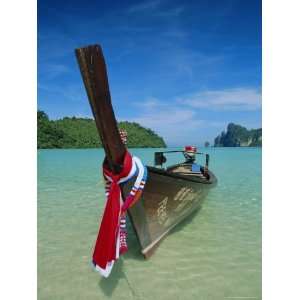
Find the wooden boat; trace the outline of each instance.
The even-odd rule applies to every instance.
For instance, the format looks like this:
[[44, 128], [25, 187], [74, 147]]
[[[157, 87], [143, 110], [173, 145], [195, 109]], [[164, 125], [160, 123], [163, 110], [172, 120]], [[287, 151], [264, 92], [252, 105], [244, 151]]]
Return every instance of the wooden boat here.
[[[216, 184], [217, 180], [213, 173], [208, 168], [209, 157], [206, 153], [206, 166], [196, 170], [192, 168], [196, 165], [190, 156], [184, 162], [165, 168], [161, 167], [166, 160], [165, 155], [171, 152], [183, 152], [186, 156], [187, 152], [181, 151], [155, 152], [155, 167], [147, 166], [148, 172], [148, 179], [143, 192], [142, 197], [133, 207], [129, 209], [129, 216], [138, 239], [141, 246], [141, 252], [146, 258], [150, 257], [159, 243], [167, 234], [174, 227], [198, 208], [210, 189]], [[106, 155], [107, 161], [111, 169], [115, 172], [119, 172], [122, 168], [121, 163], [126, 150], [125, 146], [121, 140], [112, 106], [105, 63], [100, 45], [93, 45], [75, 50], [81, 73], [95, 120], [96, 124]], [[123, 194], [127, 194], [130, 190], [134, 179], [122, 185], [122, 190]]]

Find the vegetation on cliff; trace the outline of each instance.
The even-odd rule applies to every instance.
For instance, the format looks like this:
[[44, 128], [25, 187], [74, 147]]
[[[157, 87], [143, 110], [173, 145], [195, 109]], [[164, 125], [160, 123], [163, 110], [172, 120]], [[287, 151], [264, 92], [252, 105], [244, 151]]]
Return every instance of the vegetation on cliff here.
[[242, 126], [233, 123], [229, 123], [227, 128], [227, 132], [224, 131], [214, 139], [214, 146], [217, 147], [261, 147], [262, 145], [262, 130], [261, 128], [248, 130], [248, 129]]
[[[99, 138], [94, 120], [86, 118], [67, 117], [57, 120], [50, 120], [45, 112], [41, 111], [38, 111], [37, 116], [37, 145], [39, 149], [46, 148], [93, 148], [102, 147]], [[145, 128], [134, 122], [119, 122], [118, 127], [126, 130], [128, 135], [127, 142], [127, 147], [167, 147], [163, 139], [150, 129]]]

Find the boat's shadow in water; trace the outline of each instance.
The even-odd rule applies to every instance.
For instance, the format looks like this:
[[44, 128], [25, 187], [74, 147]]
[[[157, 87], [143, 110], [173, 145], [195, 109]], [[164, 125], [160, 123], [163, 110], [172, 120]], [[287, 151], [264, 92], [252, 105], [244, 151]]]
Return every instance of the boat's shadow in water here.
[[[127, 222], [128, 236], [128, 241], [129, 249], [127, 253], [118, 260], [115, 264], [111, 274], [108, 278], [101, 278], [99, 282], [99, 286], [104, 293], [108, 297], [113, 297], [113, 292], [117, 286], [120, 279], [124, 278], [127, 282], [130, 289], [132, 289], [129, 283], [126, 275], [123, 270], [124, 260], [128, 260], [132, 259], [134, 260], [138, 260], [142, 262], [145, 260], [143, 256], [140, 251], [140, 246], [133, 228], [128, 218]], [[201, 206], [194, 211], [185, 219], [174, 227], [166, 236], [171, 235], [180, 231], [185, 227], [192, 222], [195, 217], [197, 216], [201, 209]]]
[[196, 216], [198, 216], [199, 218], [198, 212], [199, 214], [202, 208], [202, 205], [201, 205], [193, 211], [188, 217], [183, 220], [172, 229], [169, 233], [169, 235], [173, 234], [179, 231], [183, 230], [184, 226], [185, 227], [193, 221]]
[[[128, 229], [128, 241], [129, 249], [127, 253], [125, 254], [124, 259], [131, 259], [143, 261], [145, 260], [144, 256], [141, 253], [140, 246], [138, 240], [136, 236], [133, 228], [129, 220], [128, 221], [127, 225]], [[171, 235], [180, 231], [185, 227], [191, 223], [201, 210], [202, 206], [202, 205], [197, 208], [187, 217], [174, 227], [169, 232], [158, 244], [157, 247], [166, 238], [170, 235]], [[154, 254], [155, 256], [155, 251]]]
[[114, 267], [111, 274], [108, 278], [104, 278], [102, 277], [99, 281], [99, 286], [103, 292], [107, 297], [111, 297], [113, 296], [113, 292], [117, 286], [119, 281], [121, 278], [125, 278], [126, 280], [126, 276], [124, 272], [123, 271], [123, 258], [121, 257], [114, 265]]

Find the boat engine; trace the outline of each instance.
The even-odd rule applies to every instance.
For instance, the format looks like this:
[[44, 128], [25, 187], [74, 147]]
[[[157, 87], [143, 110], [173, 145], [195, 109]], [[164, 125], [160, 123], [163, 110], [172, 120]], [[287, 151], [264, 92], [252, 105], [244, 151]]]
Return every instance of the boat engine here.
[[185, 146], [183, 154], [185, 158], [187, 163], [193, 163], [195, 161], [196, 157], [197, 148], [194, 146]]

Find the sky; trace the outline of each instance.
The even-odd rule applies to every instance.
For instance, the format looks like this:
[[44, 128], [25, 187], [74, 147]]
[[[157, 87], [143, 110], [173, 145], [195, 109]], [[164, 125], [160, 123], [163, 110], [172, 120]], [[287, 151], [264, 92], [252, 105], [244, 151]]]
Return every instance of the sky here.
[[51, 119], [58, 119], [66, 116], [93, 117], [90, 108], [74, 53], [74, 49], [91, 44], [101, 44], [106, 62], [113, 105], [118, 121], [133, 121], [153, 130], [164, 138], [168, 146], [201, 145], [206, 141], [213, 143], [214, 138], [232, 122], [251, 128], [261, 127], [261, 0], [219, 0], [193, 1], [161, 0], [137, 1], [70, 1], [38, 0], [38, 109], [45, 111]]

